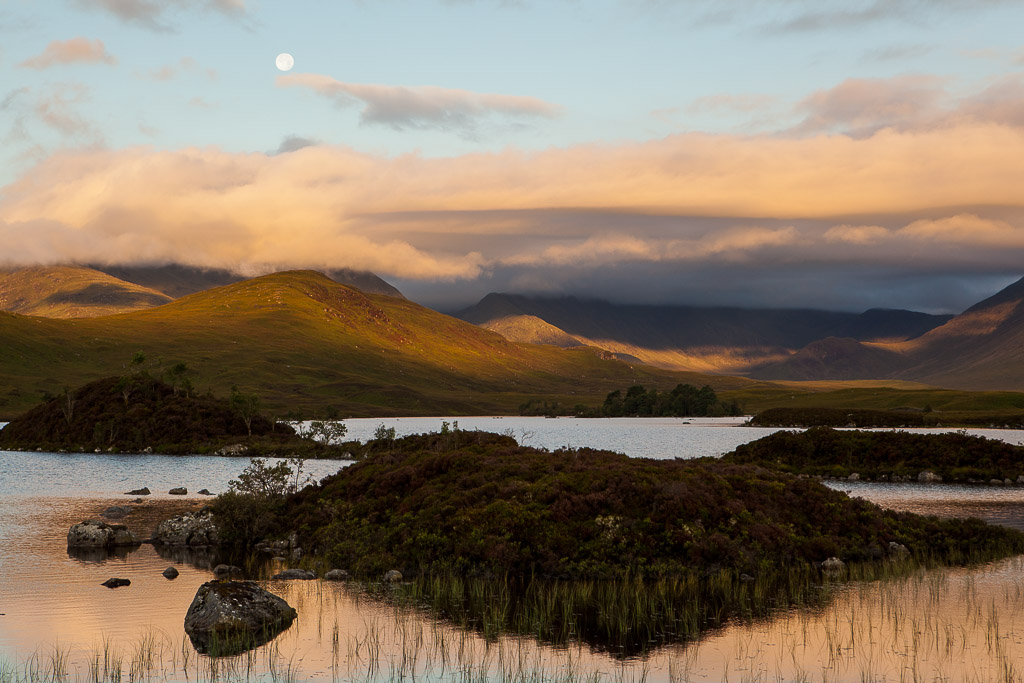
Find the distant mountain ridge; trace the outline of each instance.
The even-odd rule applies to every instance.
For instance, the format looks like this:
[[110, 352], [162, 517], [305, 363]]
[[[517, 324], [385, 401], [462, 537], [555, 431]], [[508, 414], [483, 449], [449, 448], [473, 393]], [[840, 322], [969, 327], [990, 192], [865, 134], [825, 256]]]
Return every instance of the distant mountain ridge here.
[[[616, 354], [627, 354], [651, 365], [680, 370], [736, 373], [789, 358], [795, 351], [824, 338], [835, 337], [874, 342], [894, 342], [915, 338], [950, 320], [952, 316], [931, 315], [912, 311], [873, 309], [859, 314], [808, 309], [752, 309], [721, 307], [628, 305], [570, 297], [548, 298], [492, 293], [470, 308], [455, 313], [457, 317], [502, 334], [515, 341], [540, 341], [565, 346], [575, 343], [600, 347]], [[547, 326], [541, 335], [539, 322]]]
[[[89, 318], [124, 313], [165, 304], [180, 297], [246, 280], [244, 276], [222, 269], [203, 269], [174, 264], [159, 266], [83, 266], [79, 265], [37, 266], [0, 270], [0, 311], [54, 318]], [[335, 268], [326, 275], [338, 283], [354, 287], [368, 293], [404, 298], [401, 292], [371, 272]]]
[[291, 410], [321, 410], [330, 405], [336, 415], [370, 415], [502, 414], [512, 412], [528, 397], [554, 396], [571, 403], [577, 396], [598, 396], [635, 384], [670, 387], [678, 383], [712, 384], [717, 390], [755, 385], [742, 378], [695, 376], [609, 360], [608, 355], [589, 348], [566, 349], [509, 342], [501, 336], [398, 297], [368, 294], [312, 271], [293, 271], [259, 277], [181, 297], [164, 305], [98, 319], [61, 320], [0, 313], [0, 410], [12, 415], [32, 405], [42, 392], [57, 394], [67, 386], [77, 386], [101, 377], [119, 375], [136, 352], [143, 351], [157, 374], [169, 364], [187, 363], [197, 390], [226, 395], [232, 385], [258, 394], [280, 416]]
[[11, 270], [0, 271], [0, 310], [35, 316], [62, 318], [97, 317], [147, 308], [167, 303], [173, 299], [164, 293], [138, 284], [124, 281], [94, 269], [75, 266], [38, 266]]
[[749, 373], [751, 377], [768, 380], [777, 379], [821, 380], [883, 378], [910, 380], [955, 389], [1024, 391], [1024, 277], [994, 295], [972, 306], [962, 313], [918, 337], [900, 342], [864, 342], [852, 339], [815, 341], [782, 362], [767, 364]]

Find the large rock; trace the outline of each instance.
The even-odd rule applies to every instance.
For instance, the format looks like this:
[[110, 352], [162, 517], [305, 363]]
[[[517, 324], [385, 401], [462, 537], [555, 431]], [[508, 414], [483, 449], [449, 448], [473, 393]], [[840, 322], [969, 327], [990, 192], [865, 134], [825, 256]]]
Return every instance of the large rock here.
[[245, 454], [249, 450], [248, 446], [241, 444], [232, 444], [223, 447], [214, 453], [215, 455], [226, 456], [240, 456]]
[[921, 483], [942, 483], [942, 477], [930, 471], [926, 470], [919, 473], [917, 480]]
[[198, 652], [216, 656], [228, 656], [240, 653], [268, 642], [289, 626], [297, 615], [296, 611], [281, 598], [266, 591], [253, 582], [241, 581], [211, 581], [200, 586], [187, 612], [184, 623], [185, 631]]
[[98, 520], [88, 520], [72, 526], [69, 530], [67, 540], [69, 548], [112, 548], [122, 546], [140, 545], [140, 540], [122, 524], [111, 524]]
[[154, 544], [159, 544], [175, 546], [206, 546], [219, 544], [220, 540], [218, 529], [209, 510], [187, 513], [160, 522], [151, 539]]

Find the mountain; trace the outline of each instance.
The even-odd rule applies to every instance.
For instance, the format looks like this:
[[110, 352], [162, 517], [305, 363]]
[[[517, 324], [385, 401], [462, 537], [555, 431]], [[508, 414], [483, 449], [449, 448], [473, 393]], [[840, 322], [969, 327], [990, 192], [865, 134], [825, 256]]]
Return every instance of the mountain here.
[[77, 318], [103, 316], [157, 306], [171, 301], [171, 297], [159, 291], [125, 281], [91, 268], [72, 266], [39, 266], [12, 270], [0, 271], [0, 310], [35, 316], [58, 318]]
[[893, 379], [908, 380], [955, 389], [1024, 391], [1024, 277], [1012, 285], [916, 338], [899, 342], [863, 342], [851, 339], [815, 341], [781, 362], [765, 364], [749, 373], [750, 377], [767, 380], [786, 379], [820, 380], [849, 379]]
[[[246, 277], [225, 269], [206, 269], [186, 266], [178, 264], [170, 264], [159, 266], [136, 266], [130, 265], [92, 266], [96, 269], [120, 279], [154, 289], [175, 298], [242, 281]], [[324, 271], [327, 276], [339, 283], [351, 286], [368, 293], [399, 297], [404, 297], [400, 291], [371, 272], [341, 268]]]
[[42, 319], [0, 312], [0, 411], [10, 416], [32, 405], [44, 393], [56, 394], [100, 377], [122, 374], [135, 353], [142, 350], [154, 375], [182, 361], [194, 371], [192, 381], [199, 391], [225, 395], [233, 385], [258, 395], [279, 416], [292, 411], [365, 415], [416, 415], [509, 413], [528, 398], [543, 396], [572, 404], [602, 398], [607, 392], [637, 383], [668, 390], [678, 383], [711, 384], [718, 390], [753, 386], [751, 380], [680, 373], [615, 361], [599, 350], [512, 343], [499, 335], [400, 298], [368, 294], [308, 270], [264, 276], [185, 296], [158, 307], [100, 319]]
[[1024, 390], [1024, 277], [996, 294], [973, 306], [943, 325], [932, 330], [918, 339], [894, 346], [893, 350], [911, 356], [916, 362], [898, 376], [953, 388]]
[[543, 298], [491, 293], [474, 306], [456, 313], [457, 317], [498, 332], [515, 341], [546, 341], [564, 347], [574, 342], [632, 356], [654, 366], [680, 370], [738, 373], [769, 363], [785, 361], [797, 350], [828, 337], [888, 343], [912, 339], [948, 321], [951, 316], [938, 316], [908, 311], [873, 309], [860, 314], [803, 309], [750, 309], [721, 307], [623, 305], [573, 298]]

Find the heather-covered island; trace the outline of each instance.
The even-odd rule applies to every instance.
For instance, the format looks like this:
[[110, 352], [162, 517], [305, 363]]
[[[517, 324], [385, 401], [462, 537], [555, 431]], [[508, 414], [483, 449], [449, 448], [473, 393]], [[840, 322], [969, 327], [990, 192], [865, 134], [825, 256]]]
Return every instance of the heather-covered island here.
[[943, 519], [890, 511], [825, 486], [814, 479], [723, 460], [652, 460], [587, 448], [550, 451], [522, 446], [509, 436], [447, 428], [441, 433], [372, 440], [363, 460], [297, 492], [289, 494], [283, 480], [273, 495], [255, 486], [237, 487], [213, 501], [214, 517], [227, 544], [275, 546], [274, 539], [289, 539], [303, 549], [309, 567], [343, 569], [354, 578], [376, 582], [395, 571], [407, 582], [401, 590], [385, 589], [381, 596], [424, 605], [457, 622], [494, 634], [507, 631], [532, 634], [555, 643], [581, 637], [596, 646], [629, 655], [671, 640], [692, 638], [732, 617], [764, 615], [777, 608], [821, 600], [822, 581], [901, 575], [915, 567], [986, 561], [1024, 552], [1024, 533], [975, 520]]
[[934, 434], [917, 434], [899, 431], [880, 431], [837, 430], [819, 427], [802, 432], [779, 432], [742, 446], [721, 459], [727, 463], [759, 466], [784, 473], [849, 478], [883, 481], [945, 481], [1007, 485], [1024, 485], [1024, 447], [961, 432]]
[[298, 455], [304, 457], [345, 457], [346, 447], [336, 443], [344, 433], [343, 428], [334, 429], [332, 433], [318, 434], [319, 440], [299, 435], [291, 426], [268, 419], [261, 413], [258, 396], [233, 391], [230, 399], [221, 399], [209, 394], [197, 396], [186, 380], [170, 383], [144, 373], [100, 379], [50, 398], [12, 421], [0, 431], [0, 448], [9, 449], [90, 452], [119, 452], [179, 454], [211, 453], [225, 455]]

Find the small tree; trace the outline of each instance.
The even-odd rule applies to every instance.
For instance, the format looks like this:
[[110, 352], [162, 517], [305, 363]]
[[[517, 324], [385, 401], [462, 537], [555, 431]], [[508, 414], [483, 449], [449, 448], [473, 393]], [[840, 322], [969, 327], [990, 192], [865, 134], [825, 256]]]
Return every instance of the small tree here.
[[237, 412], [245, 424], [249, 435], [252, 436], [252, 423], [254, 419], [260, 416], [261, 401], [258, 395], [242, 393], [238, 390], [237, 386], [232, 386], [231, 404], [232, 408]]
[[238, 479], [229, 481], [229, 489], [237, 493], [248, 495], [267, 501], [283, 497], [289, 490], [293, 472], [287, 463], [282, 461], [268, 467], [267, 459], [253, 458], [250, 464], [240, 474]]
[[347, 426], [343, 423], [339, 421], [311, 421], [305, 430], [303, 436], [330, 445], [341, 442], [343, 438], [347, 435]]
[[74, 391], [65, 387], [60, 402], [60, 407], [70, 430], [74, 415], [74, 410], [76, 403]]

